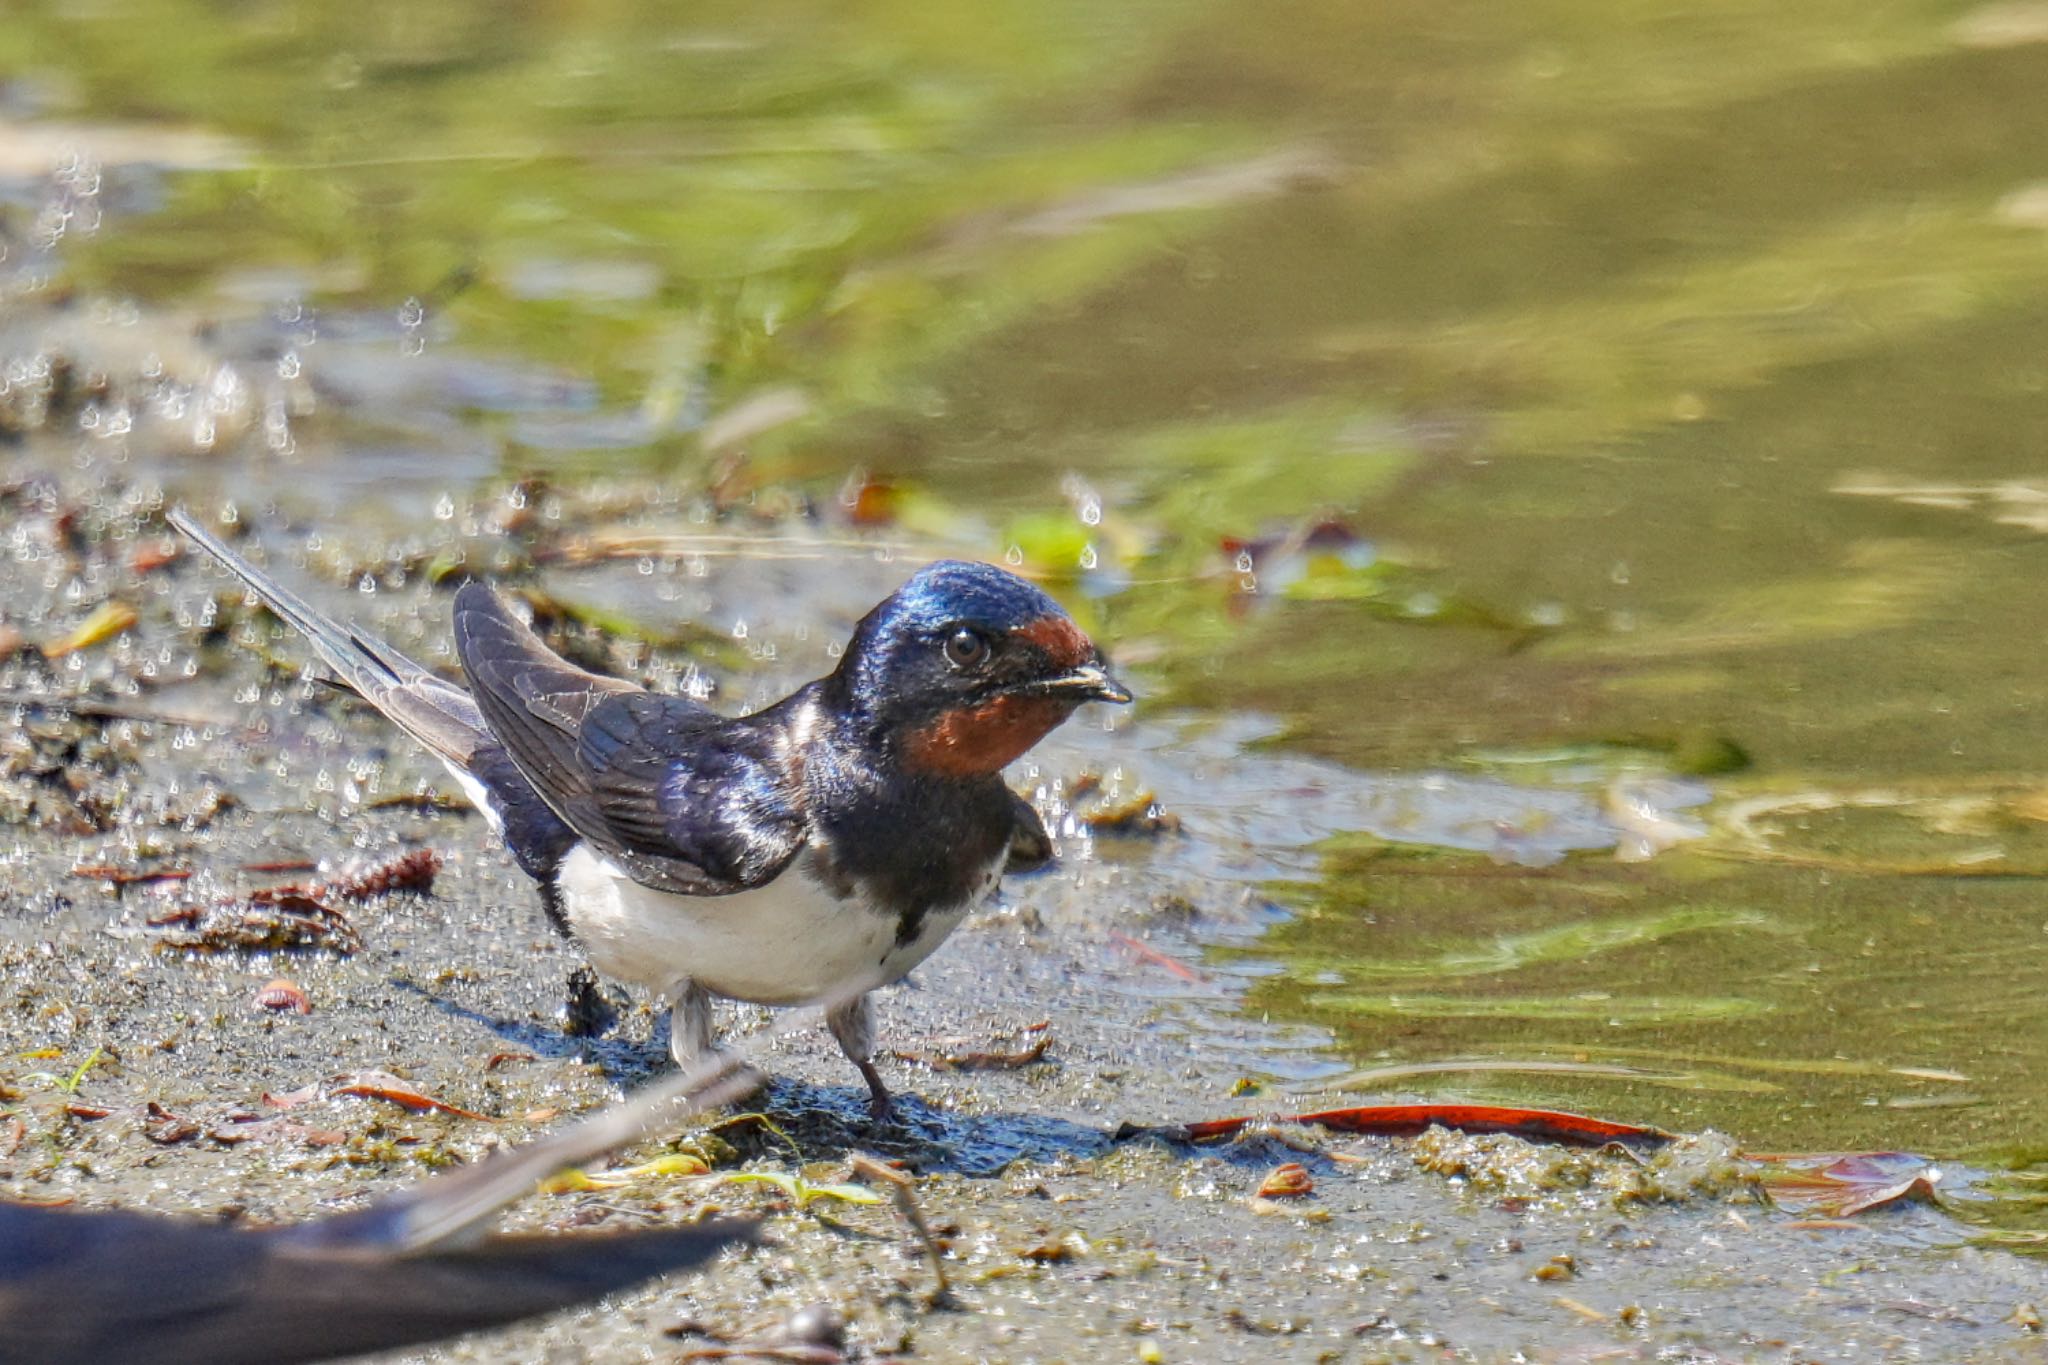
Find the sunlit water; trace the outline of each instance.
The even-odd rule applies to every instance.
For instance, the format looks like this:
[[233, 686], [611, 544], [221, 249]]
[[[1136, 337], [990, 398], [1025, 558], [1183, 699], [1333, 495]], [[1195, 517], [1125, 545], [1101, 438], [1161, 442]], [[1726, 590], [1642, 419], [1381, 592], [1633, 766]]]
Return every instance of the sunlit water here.
[[[2039, 662], [2048, 627], [2048, 8], [2022, 4], [1413, 5], [772, 5], [511, 12], [499, 5], [218, 7], [169, 1], [12, 12], [0, 30], [0, 417], [36, 454], [110, 477], [163, 477], [179, 494], [423, 528], [504, 474], [619, 479], [640, 530], [733, 537], [649, 549], [643, 576], [687, 575], [693, 556], [746, 554], [763, 525], [1009, 558], [1048, 579], [1134, 663], [1150, 698], [1225, 717], [1274, 716], [1288, 750], [1353, 766], [1312, 827], [1270, 830], [1271, 899], [1295, 912], [1232, 959], [1261, 963], [1254, 1008], [1331, 1030], [1372, 1087], [1548, 1100], [1681, 1127], [1718, 1125], [1761, 1147], [1906, 1147], [2025, 1164], [2048, 1147], [2048, 895], [2048, 686]], [[1690, 774], [1710, 784], [1703, 811], [1672, 792], [1636, 806], [1635, 786]], [[1493, 812], [1462, 781], [1546, 793]], [[895, 486], [862, 526], [856, 469]]]

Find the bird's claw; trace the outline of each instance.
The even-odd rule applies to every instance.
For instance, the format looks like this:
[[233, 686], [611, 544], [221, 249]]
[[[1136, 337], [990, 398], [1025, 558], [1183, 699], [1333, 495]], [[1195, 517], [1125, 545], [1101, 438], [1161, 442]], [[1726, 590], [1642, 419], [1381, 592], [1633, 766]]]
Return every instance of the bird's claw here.
[[895, 1101], [872, 1062], [863, 1061], [857, 1064], [870, 1092], [868, 1107], [871, 1122], [877, 1127], [900, 1126], [902, 1118]]

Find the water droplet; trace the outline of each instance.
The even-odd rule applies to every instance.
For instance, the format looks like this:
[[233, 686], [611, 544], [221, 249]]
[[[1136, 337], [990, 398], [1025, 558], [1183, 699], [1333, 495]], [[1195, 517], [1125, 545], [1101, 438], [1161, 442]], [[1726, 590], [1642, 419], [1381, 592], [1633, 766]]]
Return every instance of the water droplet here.
[[1098, 555], [1095, 547], [1092, 543], [1085, 546], [1079, 555], [1079, 566], [1085, 571], [1094, 570], [1098, 564]]
[[1006, 563], [1013, 567], [1022, 565], [1025, 557], [1021, 545], [1011, 544], [1005, 552], [1004, 557]]
[[1102, 508], [1098, 498], [1089, 495], [1082, 502], [1079, 509], [1079, 518], [1085, 525], [1092, 526], [1100, 524], [1102, 516]]
[[740, 640], [748, 639], [748, 627], [744, 620], [736, 620], [733, 630], [733, 638]]

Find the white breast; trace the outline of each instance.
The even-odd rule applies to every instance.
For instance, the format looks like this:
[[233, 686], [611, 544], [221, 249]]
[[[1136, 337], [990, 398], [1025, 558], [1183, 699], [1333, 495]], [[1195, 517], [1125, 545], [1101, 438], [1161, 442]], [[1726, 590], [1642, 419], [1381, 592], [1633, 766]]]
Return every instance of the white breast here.
[[898, 920], [855, 899], [841, 900], [796, 865], [764, 887], [727, 896], [694, 897], [656, 890], [637, 883], [602, 855], [579, 843], [564, 860], [558, 879], [569, 924], [595, 967], [611, 977], [661, 993], [686, 977], [717, 996], [763, 1004], [792, 1005], [839, 993], [863, 980], [877, 986], [897, 980], [925, 959], [997, 884], [1001, 862], [992, 866], [978, 894], [957, 907], [927, 913], [914, 940], [898, 944]]

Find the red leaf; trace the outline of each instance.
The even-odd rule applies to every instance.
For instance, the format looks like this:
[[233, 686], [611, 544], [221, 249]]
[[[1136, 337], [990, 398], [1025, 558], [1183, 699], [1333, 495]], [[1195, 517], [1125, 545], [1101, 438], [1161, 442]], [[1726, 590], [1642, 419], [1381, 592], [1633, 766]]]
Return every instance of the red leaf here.
[[1183, 980], [1200, 983], [1206, 979], [1201, 974], [1175, 959], [1123, 933], [1112, 931], [1107, 935], [1111, 941], [1144, 960], [1159, 966]]
[[[1338, 1131], [1387, 1136], [1414, 1136], [1434, 1125], [1467, 1133], [1504, 1133], [1532, 1140], [1579, 1146], [1601, 1146], [1611, 1143], [1654, 1146], [1670, 1141], [1673, 1135], [1652, 1127], [1627, 1124], [1558, 1111], [1485, 1105], [1420, 1103], [1358, 1107], [1296, 1115], [1260, 1116], [1267, 1121], [1313, 1124]], [[1119, 1139], [1148, 1134], [1188, 1140], [1201, 1140], [1233, 1135], [1255, 1120], [1251, 1116], [1203, 1121], [1175, 1127], [1143, 1127], [1126, 1124], [1117, 1135]]]
[[489, 1116], [456, 1106], [426, 1094], [400, 1078], [383, 1071], [365, 1071], [336, 1078], [327, 1091], [332, 1095], [357, 1096], [383, 1100], [417, 1112], [438, 1112], [466, 1118], [493, 1121]]

